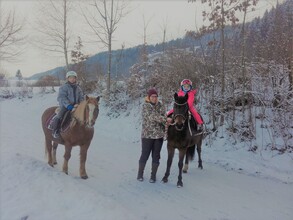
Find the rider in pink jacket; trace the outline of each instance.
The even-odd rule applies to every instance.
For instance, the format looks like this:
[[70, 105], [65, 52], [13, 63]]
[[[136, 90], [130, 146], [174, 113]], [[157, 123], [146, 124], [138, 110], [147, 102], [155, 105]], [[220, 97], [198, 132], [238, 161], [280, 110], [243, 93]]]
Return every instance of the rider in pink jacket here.
[[[193, 104], [194, 103], [194, 99], [196, 92], [196, 90], [192, 90], [192, 81], [188, 79], [183, 79], [181, 83], [181, 87], [178, 93], [178, 96], [185, 96], [186, 93], [188, 93], [188, 101], [187, 101], [189, 108], [189, 110], [193, 116], [199, 126], [199, 129], [202, 130], [203, 126], [203, 122], [200, 116], [196, 110]], [[172, 109], [167, 113], [167, 117], [168, 116], [173, 113], [173, 109]]]

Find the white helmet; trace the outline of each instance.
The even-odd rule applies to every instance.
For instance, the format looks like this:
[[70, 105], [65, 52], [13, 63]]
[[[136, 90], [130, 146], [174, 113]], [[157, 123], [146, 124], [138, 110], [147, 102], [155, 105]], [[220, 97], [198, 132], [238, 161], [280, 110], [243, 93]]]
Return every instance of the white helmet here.
[[66, 74], [66, 79], [71, 76], [73, 76], [77, 77], [77, 73], [74, 71], [68, 71]]

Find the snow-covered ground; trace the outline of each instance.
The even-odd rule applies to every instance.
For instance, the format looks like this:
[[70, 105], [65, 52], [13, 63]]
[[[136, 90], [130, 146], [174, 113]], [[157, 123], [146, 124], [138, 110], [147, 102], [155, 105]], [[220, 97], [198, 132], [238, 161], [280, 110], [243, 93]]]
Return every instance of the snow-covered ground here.
[[101, 104], [100, 114], [95, 125], [95, 134], [88, 152], [87, 169], [89, 179], [85, 180], [79, 179], [79, 147], [73, 148], [72, 156], [69, 162], [69, 175], [62, 174], [62, 167], [64, 147], [59, 145], [58, 152], [58, 164], [53, 168], [47, 164], [44, 147], [44, 138], [41, 126], [41, 115], [46, 108], [57, 104], [56, 99], [57, 93], [43, 95], [35, 94], [33, 98], [23, 100], [15, 99], [0, 101], [0, 198], [0, 220], [78, 220], [82, 219], [91, 220], [138, 220], [142, 219], [157, 220], [192, 220], [196, 219], [205, 220], [261, 220], [293, 220], [293, 163], [292, 154], [279, 155], [273, 152], [260, 150], [255, 153], [248, 152], [243, 143], [236, 145], [232, 145], [227, 137], [211, 141], [207, 136], [204, 142], [202, 155], [204, 170], [197, 169], [197, 160], [192, 162], [188, 173], [183, 176], [184, 188], [176, 188], [178, 171], [177, 164], [179, 155], [175, 155], [168, 183], [164, 184], [159, 181], [164, 175], [166, 165], [166, 141], [162, 149], [161, 164], [158, 171], [158, 181], [154, 184], [147, 182], [150, 175], [150, 160], [146, 168], [145, 175], [146, 182], [138, 182], [136, 178], [138, 161], [140, 154], [140, 111], [139, 107], [133, 108], [129, 116], [109, 119], [106, 115], [106, 108]]

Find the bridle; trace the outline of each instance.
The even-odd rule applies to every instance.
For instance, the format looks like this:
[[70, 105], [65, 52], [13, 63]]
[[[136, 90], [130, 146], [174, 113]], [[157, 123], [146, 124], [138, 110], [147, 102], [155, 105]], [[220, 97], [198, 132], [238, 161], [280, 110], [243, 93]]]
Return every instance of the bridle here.
[[85, 123], [86, 127], [91, 128], [93, 127], [98, 116], [99, 110], [99, 109], [98, 105], [97, 105], [93, 103], [87, 103], [84, 114], [85, 114], [85, 118], [84, 125]]
[[[184, 128], [185, 122], [188, 118], [188, 109], [189, 109], [187, 101], [183, 103], [177, 103], [175, 100], [174, 105], [173, 119], [174, 123], [170, 125], [175, 125], [175, 129], [178, 131], [182, 131]], [[183, 126], [180, 129], [178, 126], [176, 122], [176, 118], [180, 116], [183, 120], [182, 121]], [[180, 111], [179, 111], [178, 107], [181, 107]]]
[[[83, 105], [83, 103], [79, 104], [83, 106], [79, 106], [84, 110], [80, 110], [82, 111], [82, 117], [76, 117], [73, 112], [72, 114], [73, 120], [71, 126], [71, 127], [75, 125], [76, 122], [83, 126], [87, 127], [88, 128], [93, 128], [94, 125], [99, 113], [99, 108], [98, 101], [96, 100], [91, 99], [87, 99]], [[75, 111], [76, 111], [79, 109], [77, 108]]]

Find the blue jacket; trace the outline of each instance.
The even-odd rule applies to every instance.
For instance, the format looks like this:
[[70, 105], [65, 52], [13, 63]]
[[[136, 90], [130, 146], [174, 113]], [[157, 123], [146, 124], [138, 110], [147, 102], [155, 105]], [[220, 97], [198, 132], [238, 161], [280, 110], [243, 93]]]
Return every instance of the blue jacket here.
[[75, 83], [76, 84], [71, 84], [68, 82], [67, 82], [59, 88], [59, 92], [57, 100], [59, 103], [60, 107], [66, 107], [71, 104], [71, 105], [78, 104], [82, 101], [84, 100], [83, 92], [82, 91], [79, 85]]

